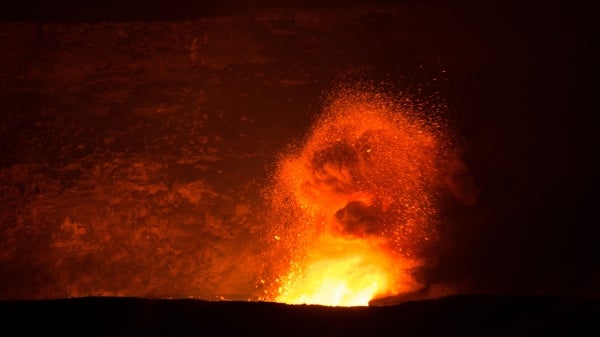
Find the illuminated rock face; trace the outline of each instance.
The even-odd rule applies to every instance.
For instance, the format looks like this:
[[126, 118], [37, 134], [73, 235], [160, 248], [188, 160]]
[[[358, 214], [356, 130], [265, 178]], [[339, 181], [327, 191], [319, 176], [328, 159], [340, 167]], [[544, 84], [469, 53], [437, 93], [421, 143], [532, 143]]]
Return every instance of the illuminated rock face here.
[[[572, 244], [581, 237], [593, 238], [584, 221], [572, 218], [580, 212], [583, 158], [580, 65], [582, 40], [577, 23], [573, 24], [569, 7], [556, 12], [566, 20], [555, 20], [551, 9], [471, 8], [454, 5], [347, 5], [336, 7], [268, 9], [182, 20], [63, 22], [1, 21], [0, 35], [0, 299], [113, 295], [253, 300], [263, 298], [268, 287], [265, 275], [279, 275], [264, 245], [283, 245], [287, 238], [273, 231], [268, 194], [281, 154], [308, 135], [314, 120], [324, 109], [323, 93], [335, 91], [335, 84], [366, 80], [386, 93], [412, 93], [418, 111], [446, 110], [464, 138], [464, 152], [483, 194], [480, 199], [461, 183], [465, 168], [458, 162], [447, 163], [454, 175], [444, 182], [458, 200], [456, 209], [444, 214], [435, 266], [425, 275], [432, 280], [472, 291], [551, 289], [589, 289], [579, 280], [595, 280], [577, 268], [595, 263], [582, 255], [592, 242]], [[370, 246], [360, 239], [380, 235], [381, 212], [392, 212], [397, 219], [419, 218], [418, 208], [389, 209], [389, 200], [358, 193], [347, 199], [332, 199], [327, 215], [340, 243], [368, 251]], [[328, 149], [311, 162], [321, 172], [312, 183], [319, 184], [335, 173], [343, 183], [346, 172], [327, 169]], [[361, 160], [341, 145], [329, 144], [338, 164], [359, 165]], [[276, 260], [291, 261], [295, 251], [275, 256]], [[365, 132], [363, 141], [355, 144], [372, 144], [373, 134]], [[408, 226], [389, 237], [408, 236]], [[381, 167], [383, 177], [397, 177]], [[398, 185], [382, 183], [379, 188], [384, 190]], [[349, 185], [341, 183], [333, 188], [343, 191]], [[296, 209], [288, 217], [303, 217]], [[532, 18], [548, 19], [532, 25]], [[442, 107], [436, 97], [449, 102]]]

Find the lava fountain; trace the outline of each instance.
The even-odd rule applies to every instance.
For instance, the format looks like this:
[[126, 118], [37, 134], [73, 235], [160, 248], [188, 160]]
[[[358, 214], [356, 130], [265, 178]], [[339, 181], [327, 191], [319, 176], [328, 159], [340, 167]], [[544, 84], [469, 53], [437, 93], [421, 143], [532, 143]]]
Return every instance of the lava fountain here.
[[277, 219], [269, 234], [271, 260], [275, 260], [270, 274], [274, 278], [271, 286], [267, 285], [263, 299], [292, 304], [314, 304], [334, 306], [365, 306], [374, 298], [406, 294], [421, 290], [426, 284], [417, 277], [419, 271], [426, 263], [423, 252], [436, 241], [441, 187], [447, 183], [445, 168], [450, 161], [451, 136], [437, 110], [427, 115], [404, 100], [371, 91], [347, 89], [339, 91], [329, 99], [323, 113], [315, 119], [312, 127], [304, 140], [280, 156], [273, 185], [269, 190], [269, 197], [272, 203], [271, 219]]

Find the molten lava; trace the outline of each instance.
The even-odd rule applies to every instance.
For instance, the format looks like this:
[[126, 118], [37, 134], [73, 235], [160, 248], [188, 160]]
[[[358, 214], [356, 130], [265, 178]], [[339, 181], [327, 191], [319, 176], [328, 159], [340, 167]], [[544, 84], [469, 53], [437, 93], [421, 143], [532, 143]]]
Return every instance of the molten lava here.
[[384, 239], [351, 239], [327, 233], [321, 236], [315, 246], [308, 250], [308, 264], [301, 273], [294, 271], [289, 274], [282, 287], [276, 301], [285, 303], [304, 304], [317, 304], [337, 306], [364, 306], [376, 296], [388, 293], [390, 289], [407, 292], [420, 286], [410, 279], [404, 279], [399, 285], [405, 289], [398, 288], [393, 285], [404, 277], [402, 268], [409, 266], [410, 262], [392, 258], [393, 254], [386, 249]]
[[270, 235], [273, 246], [272, 258], [277, 260], [272, 274], [278, 274], [273, 291], [267, 292], [266, 299], [293, 304], [315, 304], [339, 306], [365, 306], [374, 298], [414, 292], [425, 286], [414, 274], [427, 262], [422, 257], [423, 250], [437, 238], [438, 201], [436, 192], [444, 182], [444, 163], [449, 146], [449, 139], [442, 129], [441, 120], [433, 115], [424, 118], [422, 113], [381, 94], [346, 89], [333, 97], [323, 115], [318, 118], [304, 142], [281, 157], [274, 185], [269, 192], [273, 205], [273, 218], [278, 221]]

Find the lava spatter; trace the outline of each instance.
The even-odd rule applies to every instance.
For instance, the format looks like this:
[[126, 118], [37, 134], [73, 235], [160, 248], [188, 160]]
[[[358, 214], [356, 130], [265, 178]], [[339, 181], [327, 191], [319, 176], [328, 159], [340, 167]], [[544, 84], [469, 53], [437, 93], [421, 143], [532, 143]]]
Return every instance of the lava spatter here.
[[273, 290], [267, 294], [270, 300], [293, 304], [315, 304], [339, 306], [367, 305], [374, 298], [418, 291], [425, 285], [413, 276], [413, 271], [427, 263], [419, 253], [436, 239], [439, 212], [437, 192], [444, 183], [444, 168], [450, 143], [449, 132], [443, 129], [441, 120], [434, 114], [426, 116], [409, 105], [389, 96], [367, 90], [348, 89], [337, 92], [331, 99], [323, 114], [317, 118], [306, 138], [296, 149], [281, 156], [270, 195], [274, 218], [277, 222], [272, 229], [273, 251], [278, 260], [272, 272], [277, 275]]

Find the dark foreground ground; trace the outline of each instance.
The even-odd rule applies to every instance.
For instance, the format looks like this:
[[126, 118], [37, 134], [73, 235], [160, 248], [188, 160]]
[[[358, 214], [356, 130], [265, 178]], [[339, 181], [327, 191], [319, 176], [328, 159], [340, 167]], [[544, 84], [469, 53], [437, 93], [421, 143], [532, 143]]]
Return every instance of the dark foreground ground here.
[[393, 306], [354, 307], [349, 308], [282, 304], [265, 302], [205, 301], [190, 299], [156, 299], [101, 297], [94, 297], [38, 301], [0, 301], [0, 314], [4, 336], [22, 336], [31, 333], [61, 336], [174, 336], [215, 335], [238, 336], [246, 335], [311, 336], [530, 336], [598, 336], [599, 330], [597, 322], [600, 312], [600, 301], [544, 296], [515, 296], [461, 295], [432, 300], [408, 302]]

